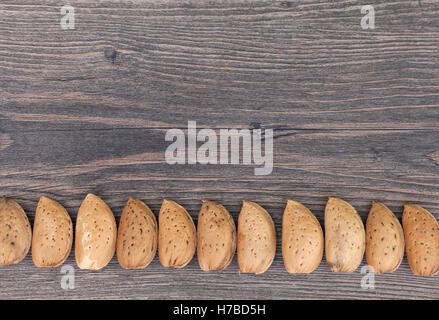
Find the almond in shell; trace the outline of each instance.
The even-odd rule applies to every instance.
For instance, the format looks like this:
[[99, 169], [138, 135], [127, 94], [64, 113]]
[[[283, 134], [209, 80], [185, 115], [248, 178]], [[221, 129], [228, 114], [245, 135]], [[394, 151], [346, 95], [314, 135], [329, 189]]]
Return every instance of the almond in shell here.
[[413, 273], [418, 276], [431, 276], [437, 274], [439, 271], [439, 226], [437, 220], [429, 211], [418, 205], [414, 205], [405, 205], [402, 219], [406, 245], [406, 251], [408, 262]]
[[94, 194], [88, 194], [80, 206], [77, 217], [76, 226], [75, 254], [77, 264], [80, 269], [97, 270], [104, 268], [110, 261], [115, 253], [117, 230], [115, 219], [111, 210], [105, 202]]
[[275, 256], [276, 248], [276, 235], [274, 223], [269, 213], [263, 208], [256, 203], [248, 201], [243, 201], [241, 210], [238, 221], [238, 237], [237, 252], [239, 268], [241, 272], [259, 274], [264, 273], [271, 265]]
[[34, 222], [32, 242], [32, 258], [36, 267], [56, 267], [62, 264], [66, 259], [71, 251], [73, 238], [73, 228], [71, 219], [65, 208], [57, 202], [47, 197], [41, 196], [36, 211]]
[[0, 202], [0, 265], [9, 265], [16, 264], [23, 260], [29, 251], [31, 245], [32, 233], [29, 221], [26, 214], [21, 206], [15, 200], [5, 197]]
[[168, 200], [164, 200], [161, 207], [159, 215], [159, 226], [158, 249], [160, 262], [165, 267], [182, 268], [188, 264], [194, 256], [197, 242], [196, 237], [196, 231], [194, 223], [191, 217], [185, 209], [180, 205], [173, 201]]
[[326, 260], [331, 270], [335, 272], [354, 272], [362, 262], [365, 250], [365, 232], [363, 223], [355, 208], [345, 201], [334, 197], [330, 197], [325, 208], [325, 216], [324, 220], [325, 226], [325, 240]]
[[283, 214], [282, 225], [282, 252], [285, 268], [290, 273], [310, 273], [318, 267], [322, 259], [323, 254], [324, 242], [323, 232], [320, 224], [310, 210], [300, 203], [289, 199]]
[[135, 198], [130, 197], [127, 202], [123, 210], [119, 224], [117, 242], [117, 256], [120, 266], [126, 269], [134, 269], [145, 268], [153, 259], [156, 253], [158, 232], [156, 219], [153, 213], [145, 203]]
[[236, 229], [234, 221], [229, 212], [220, 203], [213, 201], [204, 201], [199, 214], [197, 232], [197, 254], [200, 267], [203, 271], [222, 270], [228, 266], [232, 260], [236, 250]]
[[378, 274], [395, 271], [401, 263], [404, 255], [404, 237], [403, 230], [399, 221], [393, 213], [388, 207], [381, 203], [373, 201], [366, 223], [366, 259], [369, 266], [373, 267], [375, 273]]

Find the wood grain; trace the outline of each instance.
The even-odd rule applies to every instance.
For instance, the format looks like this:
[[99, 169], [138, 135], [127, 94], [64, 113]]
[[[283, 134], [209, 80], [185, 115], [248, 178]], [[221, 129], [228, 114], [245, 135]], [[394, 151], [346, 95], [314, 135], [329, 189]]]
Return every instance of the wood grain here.
[[[411, 274], [406, 258], [395, 273], [376, 276], [374, 290], [362, 290], [360, 268], [353, 274], [331, 274], [325, 260], [311, 275], [289, 275], [284, 268], [280, 252], [281, 216], [287, 199], [295, 199], [307, 205], [323, 224], [323, 210], [328, 195], [337, 196], [352, 202], [365, 221], [372, 200], [382, 201], [400, 217], [405, 202], [421, 204], [439, 218], [439, 3], [433, 0], [341, 1], [318, 0], [282, 1], [227, 0], [221, 1], [134, 0], [130, 1], [70, 1], [76, 12], [76, 29], [67, 31], [60, 28], [60, 2], [52, 0], [1, 0], [0, 8], [0, 193], [12, 197], [22, 204], [32, 223], [39, 196], [47, 195], [64, 204], [74, 220], [80, 203], [88, 191], [99, 195], [111, 206], [118, 220], [128, 196], [140, 197], [157, 215], [163, 198], [169, 198], [185, 206], [196, 222], [202, 199], [219, 200], [237, 219], [242, 199], [257, 201], [273, 216], [278, 234], [277, 253], [272, 267], [262, 275], [239, 274], [236, 260], [222, 273], [203, 273], [194, 258], [185, 269], [171, 270], [161, 267], [157, 257], [145, 270], [122, 270], [115, 259], [101, 272], [82, 271], [76, 267], [73, 252], [65, 263], [75, 267], [75, 290], [62, 290], [60, 268], [48, 270], [34, 268], [30, 254], [20, 264], [0, 269], [0, 298], [159, 299], [271, 298], [276, 299], [439, 299], [439, 277], [419, 278]], [[199, 128], [274, 128], [274, 170], [270, 176], [255, 176], [253, 165], [167, 165], [164, 159], [166, 129], [186, 128], [188, 120], [196, 121]], [[361, 30], [361, 5], [374, 5], [376, 13], [376, 30]]]

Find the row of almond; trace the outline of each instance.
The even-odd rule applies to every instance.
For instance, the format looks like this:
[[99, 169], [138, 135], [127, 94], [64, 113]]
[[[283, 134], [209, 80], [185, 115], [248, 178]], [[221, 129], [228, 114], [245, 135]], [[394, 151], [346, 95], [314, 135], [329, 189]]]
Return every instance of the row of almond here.
[[[239, 216], [237, 233], [234, 220], [225, 207], [214, 201], [204, 201], [199, 214], [197, 230], [191, 217], [183, 207], [173, 201], [164, 200], [160, 210], [158, 227], [155, 216], [145, 203], [130, 196], [123, 210], [118, 229], [112, 211], [103, 200], [92, 194], [88, 194], [79, 208], [76, 225], [75, 256], [78, 267], [82, 269], [97, 270], [106, 266], [115, 254], [121, 266], [127, 269], [145, 268], [155, 257], [157, 249], [161, 264], [165, 267], [182, 268], [190, 262], [196, 251], [200, 268], [205, 271], [223, 270], [231, 263], [236, 250], [240, 272], [261, 274], [271, 266], [276, 250], [276, 236], [274, 223], [269, 213], [257, 203], [244, 201]], [[414, 274], [420, 276], [436, 274], [439, 270], [439, 225], [433, 215], [419, 205], [405, 205], [402, 219], [403, 227], [388, 207], [378, 202], [373, 202], [365, 227], [355, 208], [342, 199], [330, 197], [326, 205], [324, 222], [325, 238], [319, 222], [309, 209], [297, 201], [287, 200], [282, 223], [282, 252], [285, 268], [290, 273], [312, 273], [321, 263], [325, 246], [327, 264], [333, 272], [353, 272], [359, 267], [365, 252], [368, 265], [377, 273], [392, 272], [398, 268], [406, 251], [409, 264]], [[69, 255], [73, 241], [73, 228], [71, 219], [64, 207], [54, 200], [43, 196], [38, 203], [34, 219], [33, 234], [26, 213], [17, 202], [9, 198], [3, 198], [0, 202], [0, 265], [16, 264], [26, 256], [32, 244], [32, 260], [37, 267], [55, 267], [61, 265]]]

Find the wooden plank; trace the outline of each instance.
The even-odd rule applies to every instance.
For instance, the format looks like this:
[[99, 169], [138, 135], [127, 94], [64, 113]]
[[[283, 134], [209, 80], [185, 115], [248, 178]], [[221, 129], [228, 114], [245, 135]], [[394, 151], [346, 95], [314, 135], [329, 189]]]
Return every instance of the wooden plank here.
[[[140, 197], [157, 215], [163, 198], [173, 199], [186, 207], [195, 220], [203, 199], [219, 200], [237, 220], [242, 199], [254, 200], [266, 208], [274, 218], [278, 235], [278, 249], [272, 268], [259, 276], [239, 274], [235, 257], [229, 268], [219, 273], [204, 273], [199, 269], [196, 258], [182, 270], [171, 270], [162, 268], [157, 258], [144, 270], [122, 270], [115, 259], [100, 273], [75, 269], [75, 290], [62, 290], [60, 268], [49, 270], [34, 268], [30, 254], [19, 265], [0, 268], [0, 298], [69, 298], [206, 299], [224, 298], [327, 299], [376, 298], [439, 299], [438, 277], [420, 278], [411, 274], [406, 258], [395, 273], [376, 276], [374, 290], [362, 290], [360, 269], [351, 275], [330, 273], [325, 261], [310, 275], [289, 275], [284, 269], [280, 252], [281, 217], [286, 200], [292, 198], [307, 204], [323, 225], [323, 212], [327, 195], [339, 196], [351, 202], [365, 221], [371, 200], [384, 201], [400, 218], [404, 202], [413, 202], [425, 206], [439, 219], [439, 194], [438, 179], [439, 155], [439, 7], [436, 1], [329, 1], [325, 0], [287, 1], [174, 1], [72, 1], [76, 14], [76, 29], [63, 31], [59, 26], [60, 3], [53, 0], [4, 0], [0, 6], [0, 193], [13, 197], [23, 205], [32, 222], [39, 196], [48, 195], [64, 204], [74, 220], [80, 203], [88, 192], [96, 193], [110, 205], [118, 219], [128, 195]], [[171, 128], [186, 129], [188, 120], [197, 121], [198, 128], [274, 128], [274, 170], [269, 176], [255, 176], [253, 165], [168, 165], [164, 158], [166, 131]], [[361, 30], [361, 5], [372, 4], [376, 11], [376, 30]], [[75, 266], [73, 252], [65, 264]]]

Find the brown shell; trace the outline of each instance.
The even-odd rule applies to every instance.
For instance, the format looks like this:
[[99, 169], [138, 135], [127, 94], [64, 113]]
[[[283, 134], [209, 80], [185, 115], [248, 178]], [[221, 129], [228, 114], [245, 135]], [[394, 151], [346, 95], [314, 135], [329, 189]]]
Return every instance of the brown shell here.
[[196, 231], [194, 223], [191, 217], [184, 208], [175, 202], [168, 200], [164, 200], [161, 207], [159, 215], [159, 230], [158, 249], [160, 262], [165, 267], [182, 268], [188, 264], [194, 256], [197, 242], [196, 237]]
[[236, 229], [234, 221], [229, 212], [220, 204], [214, 201], [204, 201], [199, 214], [197, 232], [197, 254], [200, 267], [203, 271], [222, 270], [226, 268], [231, 262], [236, 250]]
[[242, 207], [238, 221], [238, 242], [237, 246], [238, 264], [241, 272], [259, 274], [264, 272], [272, 265], [276, 250], [276, 235], [274, 223], [270, 215], [264, 208], [253, 202], [243, 201]]
[[62, 264], [66, 259], [71, 251], [73, 238], [73, 228], [71, 219], [65, 208], [57, 202], [47, 197], [41, 196], [36, 211], [33, 230], [32, 245], [32, 258], [36, 267], [56, 267]]
[[402, 219], [405, 237], [406, 247], [406, 251], [408, 262], [413, 273], [418, 276], [430, 276], [439, 273], [439, 226], [437, 220], [429, 211], [418, 205], [405, 205]]
[[354, 272], [362, 262], [365, 250], [365, 232], [363, 223], [355, 208], [345, 201], [338, 198], [330, 197], [325, 208], [325, 242], [326, 260], [331, 270], [335, 272]]
[[143, 202], [130, 196], [123, 210], [118, 229], [117, 246], [117, 256], [120, 266], [126, 269], [134, 269], [145, 268], [153, 259], [157, 250], [157, 243], [158, 231], [156, 218], [148, 206]]
[[75, 253], [77, 265], [81, 269], [98, 270], [106, 266], [111, 260], [115, 253], [117, 230], [115, 219], [111, 210], [105, 202], [95, 195], [89, 193], [80, 206], [77, 217], [76, 226]]
[[29, 221], [22, 207], [17, 202], [10, 198], [4, 197], [0, 202], [0, 265], [9, 265], [16, 264], [23, 260], [27, 254], [31, 246], [32, 232]]
[[373, 201], [366, 223], [366, 259], [369, 266], [373, 267], [375, 273], [378, 274], [395, 271], [401, 263], [404, 255], [404, 237], [403, 230], [399, 221], [393, 213], [388, 207], [381, 203]]
[[282, 223], [282, 252], [285, 268], [290, 273], [310, 273], [318, 267], [322, 259], [323, 255], [324, 241], [323, 232], [320, 224], [310, 210], [300, 203], [292, 200], [288, 200], [283, 216]]

